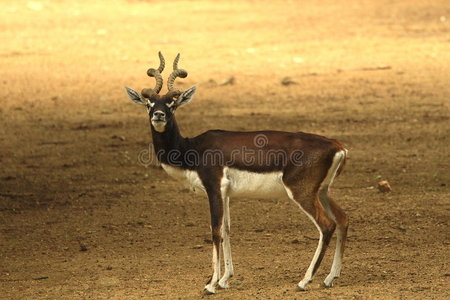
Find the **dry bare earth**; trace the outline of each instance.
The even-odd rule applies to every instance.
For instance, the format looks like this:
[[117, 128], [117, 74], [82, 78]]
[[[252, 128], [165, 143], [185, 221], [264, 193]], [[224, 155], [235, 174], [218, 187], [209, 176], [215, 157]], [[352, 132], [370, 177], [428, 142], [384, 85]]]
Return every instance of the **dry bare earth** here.
[[[116, 1], [80, 4], [75, 1], [2, 1], [0, 8], [0, 164], [0, 299], [193, 299], [202, 297], [201, 290], [210, 273], [209, 218], [206, 198], [189, 193], [157, 168], [140, 165], [138, 155], [151, 142], [144, 110], [128, 102], [122, 86], [141, 88], [153, 82], [144, 76], [147, 68], [156, 62], [156, 52], [161, 49], [168, 58], [182, 51], [181, 65], [191, 73], [182, 87], [199, 83], [199, 92], [193, 103], [178, 112], [178, 121], [185, 135], [192, 136], [212, 128], [235, 130], [271, 129], [314, 132], [342, 140], [352, 153], [345, 172], [337, 181], [333, 193], [352, 218], [342, 277], [331, 290], [319, 286], [330, 267], [330, 250], [308, 292], [297, 292], [295, 287], [309, 263], [319, 236], [310, 221], [291, 202], [232, 199], [232, 244], [236, 273], [229, 291], [220, 291], [213, 299], [321, 299], [325, 298], [362, 299], [398, 298], [439, 299], [449, 298], [449, 181], [450, 11], [447, 1], [361, 1], [352, 4], [347, 1], [194, 2]], [[381, 195], [374, 187], [379, 179], [388, 179], [394, 192]], [[235, 75], [235, 85], [215, 86], [209, 80], [220, 82]], [[284, 86], [279, 83], [286, 75], [299, 84]]]

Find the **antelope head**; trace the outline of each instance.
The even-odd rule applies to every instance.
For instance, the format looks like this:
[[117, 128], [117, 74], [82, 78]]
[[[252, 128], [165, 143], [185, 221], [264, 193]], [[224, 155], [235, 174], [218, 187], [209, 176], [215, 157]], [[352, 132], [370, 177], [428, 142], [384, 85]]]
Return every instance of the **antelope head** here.
[[128, 95], [133, 102], [146, 106], [151, 124], [154, 130], [161, 133], [165, 132], [167, 125], [172, 121], [176, 109], [192, 100], [196, 90], [196, 86], [194, 86], [184, 91], [174, 88], [174, 84], [176, 77], [186, 78], [188, 74], [184, 69], [178, 69], [179, 53], [176, 57], [173, 64], [173, 70], [167, 81], [168, 92], [164, 95], [159, 94], [163, 85], [163, 79], [161, 73], [163, 72], [165, 65], [165, 61], [163, 55], [159, 52], [160, 65], [159, 65], [158, 69], [149, 68], [147, 72], [147, 76], [155, 78], [156, 83], [154, 88], [144, 88], [140, 94], [131, 88], [125, 87]]

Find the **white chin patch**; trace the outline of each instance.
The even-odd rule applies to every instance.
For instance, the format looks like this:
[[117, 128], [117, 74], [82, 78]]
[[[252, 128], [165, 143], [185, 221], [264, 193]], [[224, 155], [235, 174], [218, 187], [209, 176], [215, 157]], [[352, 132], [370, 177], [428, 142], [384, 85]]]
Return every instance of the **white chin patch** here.
[[166, 122], [156, 122], [152, 121], [152, 125], [153, 127], [156, 131], [161, 133], [165, 131]]

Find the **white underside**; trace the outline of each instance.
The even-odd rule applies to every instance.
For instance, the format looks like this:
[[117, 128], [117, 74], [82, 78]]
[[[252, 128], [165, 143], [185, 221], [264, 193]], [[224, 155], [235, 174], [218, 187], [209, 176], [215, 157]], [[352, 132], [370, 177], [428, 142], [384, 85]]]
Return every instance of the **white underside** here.
[[[226, 186], [222, 185], [222, 189], [227, 189], [227, 195], [231, 197], [239, 197], [265, 199], [284, 198], [288, 197], [287, 193], [282, 181], [282, 172], [258, 173], [240, 170], [234, 168], [224, 167], [223, 172], [223, 179], [227, 182]], [[196, 192], [201, 191], [206, 191], [196, 171], [183, 169], [165, 164], [161, 164], [164, 170], [172, 177], [185, 183], [191, 190]]]
[[224, 170], [224, 177], [229, 180], [228, 195], [231, 197], [235, 196], [239, 197], [263, 199], [267, 198], [271, 199], [276, 198], [287, 198], [287, 194], [282, 181], [283, 172], [258, 173], [240, 170], [226, 167]]
[[161, 163], [162, 168], [165, 170], [168, 175], [177, 180], [178, 180], [183, 183], [190, 189], [195, 192], [203, 191], [206, 192], [206, 191], [196, 171], [188, 170], [183, 169], [179, 167], [175, 167], [167, 164]]

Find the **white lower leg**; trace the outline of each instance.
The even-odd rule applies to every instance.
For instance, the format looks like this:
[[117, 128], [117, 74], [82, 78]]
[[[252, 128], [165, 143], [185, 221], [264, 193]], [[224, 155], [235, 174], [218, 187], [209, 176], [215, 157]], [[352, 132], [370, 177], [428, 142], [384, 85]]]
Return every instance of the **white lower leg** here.
[[325, 286], [330, 287], [333, 285], [333, 280], [338, 277], [340, 276], [341, 269], [342, 263], [342, 231], [339, 227], [337, 231], [336, 247], [333, 261], [330, 273], [329, 273], [324, 281]]
[[224, 239], [223, 245], [224, 261], [225, 271], [223, 276], [220, 280], [218, 285], [222, 288], [228, 288], [229, 286], [228, 282], [229, 278], [233, 276], [234, 272], [233, 267], [231, 253], [229, 239]]
[[229, 198], [225, 196], [224, 207], [224, 220], [222, 228], [223, 244], [222, 242], [223, 247], [224, 265], [225, 271], [223, 276], [218, 283], [221, 288], [228, 288], [229, 286], [228, 282], [229, 278], [233, 276], [234, 272], [232, 261], [230, 241], [229, 233], [230, 229], [230, 223], [229, 202]]
[[220, 247], [216, 248], [216, 244], [213, 244], [213, 263], [212, 261], [213, 269], [213, 274], [211, 279], [209, 283], [205, 286], [205, 290], [207, 293], [214, 294], [215, 292], [215, 287], [219, 279], [220, 273]]
[[[305, 274], [303, 279], [298, 283], [298, 285], [301, 290], [306, 290], [306, 286], [311, 282], [312, 282], [314, 268], [316, 264], [322, 250], [323, 244], [323, 235], [321, 231], [318, 232], [320, 232], [320, 236], [318, 245], [313, 258]], [[319, 226], [315, 223], [317, 227]]]

